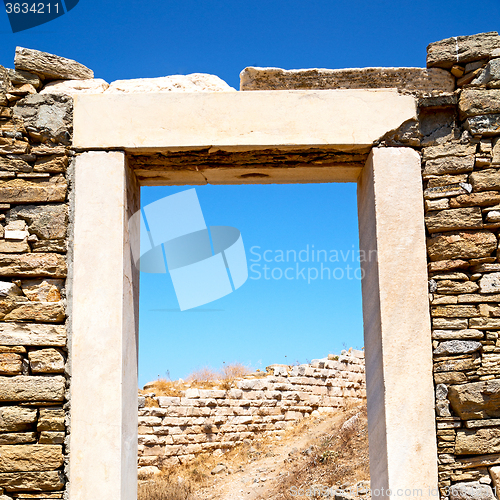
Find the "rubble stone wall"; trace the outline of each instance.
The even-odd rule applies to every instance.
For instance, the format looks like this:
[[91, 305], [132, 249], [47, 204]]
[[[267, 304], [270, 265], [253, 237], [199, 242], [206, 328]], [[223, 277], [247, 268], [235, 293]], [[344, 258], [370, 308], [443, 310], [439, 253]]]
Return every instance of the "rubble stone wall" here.
[[178, 397], [153, 397], [146, 399], [157, 406], [144, 407], [145, 398], [140, 398], [139, 421], [139, 467], [150, 466], [165, 466], [184, 462], [194, 458], [197, 453], [228, 449], [246, 440], [261, 436], [277, 436], [283, 433], [287, 424], [310, 415], [335, 411], [349, 402], [361, 402], [366, 398], [364, 368], [364, 355], [362, 351], [353, 350], [337, 359], [314, 360], [310, 363], [297, 366], [271, 365], [266, 376], [258, 378], [243, 378], [236, 381], [228, 389], [187, 389]]

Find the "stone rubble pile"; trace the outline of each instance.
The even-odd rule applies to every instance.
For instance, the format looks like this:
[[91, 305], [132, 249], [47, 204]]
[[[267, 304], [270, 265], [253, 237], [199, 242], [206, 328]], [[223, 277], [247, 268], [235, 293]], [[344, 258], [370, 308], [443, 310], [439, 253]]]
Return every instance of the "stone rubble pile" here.
[[158, 406], [145, 406], [145, 397], [139, 397], [139, 472], [144, 467], [161, 467], [187, 462], [200, 453], [228, 449], [249, 440], [263, 436], [278, 436], [284, 433], [287, 424], [308, 416], [336, 411], [349, 402], [359, 402], [366, 399], [363, 351], [353, 350], [334, 359], [314, 360], [310, 363], [297, 366], [273, 365], [267, 368], [268, 374], [263, 377], [248, 376], [235, 381], [231, 389], [188, 389], [179, 397], [169, 397], [161, 396], [148, 398], [149, 402]]

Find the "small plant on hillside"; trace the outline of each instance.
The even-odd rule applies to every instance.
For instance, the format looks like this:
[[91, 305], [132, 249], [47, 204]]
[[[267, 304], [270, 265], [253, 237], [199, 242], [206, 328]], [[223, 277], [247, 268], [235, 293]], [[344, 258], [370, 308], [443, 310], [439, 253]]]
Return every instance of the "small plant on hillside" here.
[[161, 476], [152, 480], [139, 485], [138, 490], [138, 500], [189, 500], [191, 497], [191, 488], [190, 484], [176, 482], [167, 477], [161, 477]]

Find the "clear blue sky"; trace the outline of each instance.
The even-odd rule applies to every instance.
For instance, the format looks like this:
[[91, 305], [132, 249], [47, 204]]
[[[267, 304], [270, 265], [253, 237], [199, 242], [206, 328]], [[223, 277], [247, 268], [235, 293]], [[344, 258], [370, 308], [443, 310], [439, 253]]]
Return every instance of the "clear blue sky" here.
[[[425, 66], [426, 44], [446, 37], [498, 30], [500, 17], [500, 1], [484, 0], [478, 5], [465, 0], [401, 1], [271, 1], [133, 1], [111, 2], [82, 0], [71, 12], [49, 23], [15, 35], [11, 33], [6, 14], [0, 14], [0, 65], [12, 67], [16, 44], [75, 59], [93, 69], [96, 77], [111, 80], [202, 72], [216, 74], [237, 89], [239, 84], [239, 72], [247, 66], [274, 66], [289, 69], [316, 67], [333, 68], [379, 66]], [[240, 361], [258, 368], [274, 362], [303, 361], [342, 349], [342, 344], [362, 347], [360, 282], [356, 280], [317, 281], [310, 284], [300, 280], [250, 280], [234, 293], [197, 311], [175, 312], [177, 304], [168, 275], [144, 276], [141, 286], [140, 385], [169, 371], [171, 378], [184, 377], [193, 369], [206, 365], [218, 367], [224, 362]], [[316, 185], [312, 186], [208, 186], [196, 188], [207, 223], [214, 225], [232, 225], [241, 230], [249, 260], [256, 257], [248, 251], [255, 245], [265, 249], [303, 249], [314, 244], [316, 249], [353, 250], [357, 245], [355, 185]], [[143, 188], [145, 203], [174, 192], [178, 189]]]

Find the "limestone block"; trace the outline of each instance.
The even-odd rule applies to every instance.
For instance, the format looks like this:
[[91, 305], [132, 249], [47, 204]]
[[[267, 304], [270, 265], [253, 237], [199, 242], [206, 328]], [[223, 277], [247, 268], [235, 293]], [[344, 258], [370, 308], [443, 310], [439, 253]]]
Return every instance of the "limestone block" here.
[[433, 339], [440, 340], [447, 340], [456, 339], [465, 340], [478, 339], [482, 339], [484, 335], [480, 330], [472, 329], [465, 329], [463, 330], [434, 330], [432, 334]]
[[479, 191], [500, 190], [500, 172], [496, 169], [485, 169], [471, 174], [470, 179], [471, 184], [473, 187], [474, 191]]
[[489, 473], [491, 477], [493, 484], [494, 487], [497, 493], [497, 498], [499, 497], [500, 493], [500, 466], [497, 465], [489, 468]]
[[67, 268], [64, 256], [58, 254], [48, 253], [39, 253], [37, 254], [25, 254], [13, 256], [8, 254], [0, 254], [0, 276], [28, 277], [46, 277], [62, 278], [66, 277], [67, 272]]
[[481, 343], [476, 341], [456, 340], [446, 341], [440, 342], [438, 347], [434, 351], [434, 355], [444, 355], [465, 354], [474, 352], [478, 350], [482, 347]]
[[52, 155], [46, 157], [38, 158], [35, 163], [33, 170], [34, 172], [43, 173], [65, 173], [68, 165], [68, 157], [64, 155]]
[[71, 80], [90, 79], [94, 76], [93, 71], [81, 64], [73, 60], [47, 53], [36, 50], [19, 47], [16, 47], [14, 64], [17, 71], [22, 70], [30, 72], [41, 76], [45, 79], [56, 80]]
[[8, 68], [7, 71], [10, 81], [15, 85], [20, 85], [29, 84], [33, 86], [34, 88], [38, 89], [41, 85], [41, 81], [39, 76], [29, 72], [20, 70], [16, 70]]
[[65, 436], [65, 432], [59, 432], [43, 431], [40, 433], [39, 444], [51, 444], [55, 445], [60, 444], [64, 444]]
[[425, 223], [429, 232], [431, 233], [443, 231], [476, 228], [481, 228], [483, 225], [481, 210], [479, 207], [472, 207], [470, 208], [462, 208], [438, 211], [439, 212], [429, 212], [425, 217]]
[[30, 430], [35, 423], [37, 418], [37, 410], [25, 407], [6, 406], [4, 407], [0, 407], [0, 432], [13, 432]]
[[482, 330], [486, 330], [490, 329], [495, 330], [500, 329], [500, 318], [489, 318], [485, 317], [483, 318], [471, 318], [469, 321], [469, 326], [474, 329]]
[[142, 416], [144, 417], [140, 417], [138, 423], [142, 426], [154, 426], [159, 425], [162, 423], [162, 419], [160, 417], [146, 416]]
[[448, 397], [455, 412], [463, 419], [468, 420], [476, 418], [491, 418], [500, 417], [500, 380], [489, 380], [481, 382], [474, 382], [458, 386], [454, 386], [450, 387]]
[[500, 429], [496, 428], [479, 428], [481, 429], [461, 430], [457, 431], [456, 444], [455, 451], [457, 455], [467, 455], [471, 454], [478, 455], [483, 454], [500, 453]]
[[27, 205], [13, 208], [10, 213], [11, 217], [16, 217], [28, 223], [28, 228], [31, 234], [35, 234], [39, 239], [60, 239], [65, 238], [68, 224], [68, 207], [65, 205]]
[[67, 189], [67, 185], [64, 180], [35, 182], [21, 179], [15, 179], [7, 181], [0, 181], [0, 198], [2, 202], [14, 204], [16, 203], [53, 202], [61, 202], [65, 200]]
[[16, 375], [20, 375], [22, 372], [23, 362], [23, 358], [21, 355], [13, 353], [0, 353], [0, 375], [10, 375], [8, 376]]
[[84, 93], [90, 93], [95, 94], [104, 92], [109, 87], [108, 83], [101, 79], [84, 79], [80, 80], [58, 80], [47, 83], [40, 92], [40, 94], [61, 94], [72, 95]]
[[46, 377], [42, 376], [16, 376], [3, 379], [0, 384], [0, 401], [11, 402], [24, 402], [28, 401], [33, 402], [42, 401], [56, 402], [64, 400], [65, 382], [65, 378], [62, 376]]
[[490, 114], [471, 117], [467, 118], [465, 122], [465, 126], [468, 131], [473, 135], [477, 135], [492, 136], [498, 134], [498, 130], [500, 129], [500, 113], [496, 114]]
[[447, 156], [430, 159], [425, 162], [425, 166], [422, 176], [426, 178], [433, 175], [456, 174], [471, 172], [474, 167], [475, 159], [474, 155], [469, 155], [467, 156]]
[[469, 318], [476, 317], [480, 316], [480, 312], [476, 306], [466, 305], [446, 305], [442, 306], [433, 306], [431, 309], [431, 315], [434, 317], [456, 317]]
[[161, 408], [169, 408], [172, 406], [176, 406], [180, 404], [180, 398], [178, 397], [173, 397], [159, 396], [157, 399], [159, 404]]
[[466, 382], [467, 378], [465, 374], [461, 372], [443, 372], [441, 373], [434, 373], [434, 379], [436, 384], [458, 384]]
[[13, 445], [20, 444], [37, 443], [37, 433], [33, 432], [23, 432], [19, 433], [0, 433], [0, 445]]
[[434, 371], [437, 372], [462, 371], [467, 370], [473, 370], [477, 368], [477, 365], [473, 359], [459, 359], [457, 360], [447, 360], [440, 363], [435, 361], [434, 366]]
[[0, 446], [0, 473], [22, 471], [22, 472], [55, 470], [63, 465], [63, 461], [62, 446], [54, 445], [22, 445], [14, 446], [10, 445]]
[[243, 391], [240, 389], [233, 389], [235, 388], [228, 390], [228, 398], [235, 399], [241, 399], [243, 396]]
[[60, 279], [54, 279], [47, 278], [43, 279], [22, 280], [21, 285], [22, 291], [27, 298], [32, 301], [53, 302], [57, 302], [61, 300], [61, 292], [64, 285], [64, 280]]
[[459, 103], [459, 107], [460, 117], [462, 120], [468, 117], [497, 113], [500, 113], [500, 90], [466, 89], [461, 92]]
[[440, 294], [464, 294], [473, 293], [477, 291], [479, 287], [478, 283], [468, 281], [464, 282], [458, 281], [448, 280], [438, 280], [436, 292]]
[[223, 398], [227, 395], [225, 390], [214, 390], [216, 389], [206, 390], [200, 389], [199, 392], [199, 397], [202, 398], [212, 398], [214, 399]]
[[483, 484], [477, 481], [472, 482], [463, 482], [455, 484], [450, 487], [450, 500], [495, 500], [495, 497], [491, 488], [488, 484]]
[[500, 47], [500, 37], [497, 32], [490, 32], [467, 36], [462, 36], [449, 38], [429, 44], [427, 48], [427, 67], [437, 67], [449, 69], [456, 64], [460, 64], [483, 59], [488, 59], [493, 50]]
[[195, 73], [188, 75], [177, 75], [155, 78], [148, 78], [125, 80], [118, 80], [111, 83], [105, 93], [125, 93], [148, 92], [199, 92], [236, 91], [217, 76], [208, 74]]
[[61, 490], [65, 484], [64, 476], [62, 471], [39, 471], [35, 472], [26, 472], [0, 473], [0, 483], [7, 493], [14, 492], [31, 492], [54, 491]]
[[0, 154], [16, 154], [20, 155], [25, 154], [28, 152], [29, 143], [25, 141], [13, 139], [2, 137], [0, 137]]
[[73, 105], [71, 96], [63, 94], [34, 94], [26, 97], [17, 102], [14, 108], [14, 116], [23, 120], [25, 126], [28, 132], [34, 137], [42, 142], [50, 141], [69, 145], [71, 143], [72, 113]]
[[4, 323], [0, 332], [0, 345], [9, 345], [14, 346], [18, 345], [35, 346], [60, 346], [62, 347], [66, 345], [66, 330], [64, 326], [60, 325], [51, 325], [22, 323]]
[[427, 247], [429, 256], [432, 261], [444, 260], [456, 258], [466, 259], [486, 257], [490, 255], [496, 249], [497, 243], [495, 235], [491, 232], [487, 231], [458, 231], [456, 232], [451, 232], [431, 238], [427, 238]]
[[25, 253], [31, 251], [26, 239], [21, 242], [0, 240], [0, 253]]
[[24, 321], [51, 322], [59, 323], [65, 320], [65, 311], [62, 302], [31, 302], [21, 303], [15, 307], [3, 317], [3, 321]]
[[479, 281], [480, 293], [498, 293], [500, 290], [500, 273], [489, 273], [484, 275]]
[[434, 69], [429, 70], [422, 68], [364, 68], [334, 69], [310, 69], [288, 70], [273, 68], [247, 67], [240, 73], [240, 90], [307, 90], [330, 89], [361, 89], [394, 88], [424, 92], [439, 90], [443, 92], [453, 92], [455, 85], [454, 79], [448, 72]]
[[31, 373], [63, 373], [65, 368], [65, 360], [63, 355], [56, 349], [43, 349], [29, 352], [28, 356], [30, 364]]
[[187, 398], [199, 398], [200, 396], [200, 390], [198, 389], [194, 389], [187, 389], [184, 393], [184, 397]]

